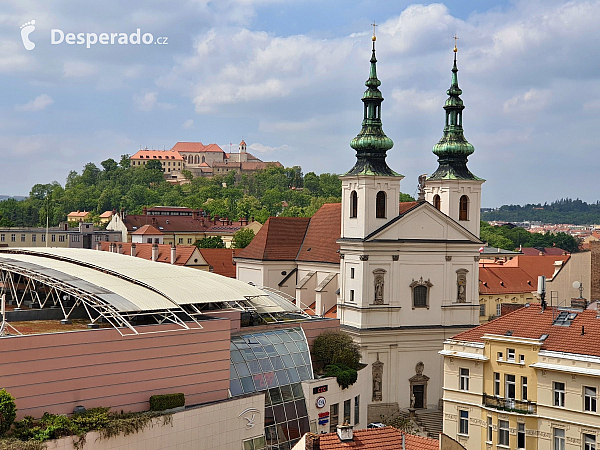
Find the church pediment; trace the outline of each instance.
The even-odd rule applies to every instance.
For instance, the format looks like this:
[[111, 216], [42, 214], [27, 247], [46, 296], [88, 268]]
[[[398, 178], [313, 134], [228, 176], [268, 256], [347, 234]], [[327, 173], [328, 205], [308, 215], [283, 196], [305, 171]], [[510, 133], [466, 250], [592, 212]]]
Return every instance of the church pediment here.
[[443, 240], [464, 242], [466, 241], [478, 244], [483, 242], [458, 223], [435, 208], [427, 202], [423, 202], [416, 207], [411, 209], [405, 213], [398, 216], [367, 237], [365, 241], [399, 241], [412, 240], [421, 241], [426, 240], [436, 241]]

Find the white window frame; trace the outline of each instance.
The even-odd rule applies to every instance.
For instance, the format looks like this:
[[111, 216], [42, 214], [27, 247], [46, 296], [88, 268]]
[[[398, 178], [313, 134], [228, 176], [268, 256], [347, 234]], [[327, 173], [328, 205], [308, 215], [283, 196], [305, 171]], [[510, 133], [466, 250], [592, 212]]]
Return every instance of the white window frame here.
[[494, 396], [499, 397], [500, 397], [500, 373], [498, 372], [494, 372]]
[[596, 436], [591, 434], [588, 434], [584, 433], [583, 436], [583, 450], [596, 450]]
[[469, 432], [469, 414], [467, 410], [459, 410], [459, 434], [463, 435], [468, 436]]
[[523, 401], [529, 400], [528, 399], [528, 382], [527, 377], [523, 376], [521, 376], [521, 397]]
[[553, 382], [553, 406], [565, 408], [565, 396], [566, 384], [563, 382]]
[[[512, 374], [505, 374], [505, 391], [504, 389], [505, 395], [503, 396], [507, 399], [512, 399], [512, 400], [516, 399], [516, 376]], [[511, 387], [512, 386], [513, 395], [511, 397], [510, 393]]]
[[487, 416], [487, 440], [486, 442], [492, 443], [493, 441], [493, 421], [492, 416]]
[[[525, 449], [526, 443], [526, 437], [525, 424], [523, 423], [517, 423], [517, 449]], [[522, 437], [523, 442], [523, 446], [519, 446], [519, 441]]]
[[460, 368], [459, 371], [459, 389], [465, 391], [469, 391], [469, 383], [470, 373], [468, 368]]
[[[590, 386], [583, 386], [584, 406], [584, 411], [589, 412], [597, 412], [597, 388]], [[593, 390], [593, 394], [588, 394], [587, 390]]]
[[508, 447], [510, 445], [509, 422], [508, 420], [498, 420], [498, 446], [504, 446]]
[[515, 349], [507, 348], [507, 361], [515, 362]]
[[565, 450], [565, 430], [561, 428], [553, 428], [553, 450]]

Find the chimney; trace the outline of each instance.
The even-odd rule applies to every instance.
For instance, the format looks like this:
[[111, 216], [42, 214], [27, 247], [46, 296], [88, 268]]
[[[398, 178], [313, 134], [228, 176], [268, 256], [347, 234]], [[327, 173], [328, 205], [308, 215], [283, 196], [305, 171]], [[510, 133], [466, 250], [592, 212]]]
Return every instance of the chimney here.
[[145, 207], [143, 207], [142, 212], [143, 215], [147, 215], [147, 208]]
[[64, 231], [67, 231], [68, 229], [68, 222], [65, 222], [64, 225]]
[[320, 436], [317, 434], [308, 432], [305, 436], [305, 450], [320, 450]]
[[219, 216], [218, 215], [214, 215], [213, 218], [213, 224], [216, 225], [218, 220], [219, 220]]
[[157, 243], [153, 243], [152, 246], [152, 256], [151, 254], [152, 261], [156, 261], [158, 258], [158, 245]]
[[353, 441], [353, 426], [348, 424], [349, 423], [345, 422], [341, 425], [337, 425], [337, 433], [338, 437], [342, 442]]
[[152, 217], [152, 225], [156, 225], [157, 221], [156, 217]]
[[176, 258], [176, 247], [174, 243], [171, 247], [171, 264], [175, 264]]
[[136, 244], [134, 243], [131, 244], [130, 255], [134, 257], [136, 256]]
[[192, 212], [192, 217], [195, 221], [196, 220], [199, 218], [199, 210], [195, 209]]

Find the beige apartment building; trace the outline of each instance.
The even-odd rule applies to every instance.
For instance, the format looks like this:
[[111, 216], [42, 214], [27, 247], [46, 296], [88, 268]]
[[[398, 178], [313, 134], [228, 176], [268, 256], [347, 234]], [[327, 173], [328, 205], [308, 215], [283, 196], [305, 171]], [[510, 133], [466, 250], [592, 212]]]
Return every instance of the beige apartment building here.
[[95, 229], [92, 223], [80, 222], [76, 228], [69, 228], [66, 224], [58, 227], [51, 227], [47, 229], [43, 227], [14, 227], [0, 228], [0, 247], [48, 247], [71, 248], [94, 248], [97, 243], [102, 241], [111, 242], [117, 242], [121, 241], [121, 233], [115, 231]]
[[600, 318], [595, 310], [583, 310], [548, 308], [542, 309], [541, 305], [535, 303], [448, 339], [440, 353], [444, 359], [444, 432], [470, 450], [483, 449], [595, 450], [600, 437], [600, 417], [598, 413], [597, 399], [600, 386]]

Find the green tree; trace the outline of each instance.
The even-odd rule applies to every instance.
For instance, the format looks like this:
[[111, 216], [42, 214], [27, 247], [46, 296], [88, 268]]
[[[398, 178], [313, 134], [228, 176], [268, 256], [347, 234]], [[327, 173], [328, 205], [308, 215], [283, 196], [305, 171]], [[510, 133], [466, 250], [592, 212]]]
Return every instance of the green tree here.
[[194, 245], [195, 245], [199, 248], [225, 248], [225, 244], [220, 236], [213, 236], [209, 237], [206, 237], [202, 239], [196, 241]]
[[403, 193], [401, 191], [399, 201], [402, 202], [414, 202], [415, 200], [415, 198], [409, 194]]
[[254, 237], [255, 233], [253, 229], [247, 228], [243, 228], [234, 233], [232, 240], [232, 248], [240, 249], [248, 246]]
[[9, 431], [16, 417], [17, 410], [15, 400], [5, 389], [0, 389], [0, 436], [5, 435], [7, 431]]
[[148, 161], [145, 165], [145, 169], [148, 170], [158, 170], [162, 172], [162, 162], [156, 159], [155, 159]]
[[332, 365], [342, 365], [357, 370], [360, 365], [360, 350], [358, 345], [354, 342], [349, 334], [341, 331], [328, 331], [318, 335], [314, 342], [312, 349], [313, 361], [322, 367], [326, 367]]

